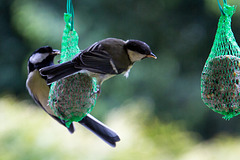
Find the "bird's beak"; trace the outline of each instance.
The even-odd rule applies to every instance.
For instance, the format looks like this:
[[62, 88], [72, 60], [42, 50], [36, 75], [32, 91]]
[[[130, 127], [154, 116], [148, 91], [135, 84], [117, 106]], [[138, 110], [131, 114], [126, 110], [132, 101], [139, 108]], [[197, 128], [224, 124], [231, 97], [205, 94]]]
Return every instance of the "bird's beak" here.
[[52, 55], [60, 55], [62, 53], [58, 50], [54, 49], [51, 54]]
[[148, 58], [152, 58], [157, 59], [157, 56], [155, 55], [151, 52], [152, 53], [146, 56]]

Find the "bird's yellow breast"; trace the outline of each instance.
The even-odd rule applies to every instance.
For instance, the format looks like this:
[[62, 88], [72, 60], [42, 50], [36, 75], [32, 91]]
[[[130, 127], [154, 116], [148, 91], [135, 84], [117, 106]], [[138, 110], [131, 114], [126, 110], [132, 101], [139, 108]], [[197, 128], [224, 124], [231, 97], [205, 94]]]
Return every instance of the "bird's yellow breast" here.
[[38, 70], [34, 70], [33, 72], [29, 73], [28, 78], [26, 82], [26, 85], [30, 94], [36, 99], [39, 101], [42, 106], [49, 114], [54, 115], [53, 111], [51, 109], [48, 105], [48, 100], [49, 90], [50, 90], [46, 82], [41, 76]]

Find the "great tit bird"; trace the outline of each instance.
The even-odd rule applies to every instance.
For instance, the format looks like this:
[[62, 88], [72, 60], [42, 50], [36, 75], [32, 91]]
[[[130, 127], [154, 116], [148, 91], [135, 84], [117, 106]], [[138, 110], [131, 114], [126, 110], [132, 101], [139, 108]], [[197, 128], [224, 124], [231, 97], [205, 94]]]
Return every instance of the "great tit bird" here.
[[[48, 97], [50, 88], [51, 87], [47, 85], [46, 81], [46, 77], [40, 75], [39, 70], [43, 67], [50, 66], [54, 64], [53, 61], [55, 56], [61, 53], [57, 50], [53, 50], [50, 46], [44, 46], [34, 51], [30, 57], [28, 63], [28, 77], [26, 81], [26, 86], [30, 95], [39, 106], [53, 118], [68, 129], [71, 134], [72, 133], [74, 132], [74, 128], [73, 123], [71, 124], [69, 128], [66, 127], [66, 121], [59, 118], [55, 115], [51, 109], [48, 104]], [[88, 129], [94, 133], [110, 145], [114, 147], [116, 146], [116, 142], [120, 141], [120, 139], [118, 135], [113, 131], [105, 125], [99, 121], [89, 114], [88, 115], [84, 117], [81, 121], [78, 122]]]
[[103, 81], [107, 80], [107, 79], [119, 74], [124, 74], [127, 78], [131, 68], [135, 62], [143, 59], [149, 57], [156, 59], [157, 58], [151, 51], [150, 47], [145, 43], [141, 41], [137, 40], [129, 40], [125, 41], [120, 39], [114, 38], [108, 38], [95, 43], [75, 56], [72, 60], [64, 63], [50, 66], [40, 69], [40, 74], [47, 77], [47, 83], [49, 84], [60, 79], [71, 75], [77, 72], [83, 73], [87, 73], [88, 75], [97, 79], [98, 84], [99, 88]]

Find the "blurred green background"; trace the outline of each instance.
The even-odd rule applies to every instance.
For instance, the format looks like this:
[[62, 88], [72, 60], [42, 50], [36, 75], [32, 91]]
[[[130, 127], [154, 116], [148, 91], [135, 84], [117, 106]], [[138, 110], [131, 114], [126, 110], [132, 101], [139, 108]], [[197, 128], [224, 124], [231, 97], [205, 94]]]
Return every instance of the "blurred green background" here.
[[[67, 130], [52, 119], [36, 106], [29, 96], [25, 87], [25, 81], [27, 77], [27, 61], [32, 51], [44, 45], [49, 45], [59, 50], [61, 46], [61, 39], [64, 26], [63, 14], [66, 10], [66, 1], [30, 0], [0, 0], [0, 16], [1, 20], [0, 31], [0, 115], [0, 159], [6, 160], [51, 159], [65, 160], [69, 159], [118, 160], [146, 159], [155, 160], [207, 160], [238, 159], [238, 152], [240, 148], [240, 118], [236, 117], [228, 121], [221, 118], [222, 116], [212, 111], [205, 106], [200, 97], [200, 75], [213, 43], [220, 14], [217, 4], [217, 0], [140, 0], [136, 1], [130, 0], [78, 0], [73, 1], [75, 10], [75, 28], [79, 35], [79, 49], [84, 49], [96, 41], [109, 37], [114, 37], [124, 39], [138, 39], [144, 41], [150, 45], [153, 52], [158, 56], [157, 60], [147, 59], [135, 64], [128, 79], [122, 76], [115, 77], [105, 82], [102, 87], [102, 92], [92, 113], [96, 117], [114, 129], [120, 136], [121, 140], [114, 149], [109, 146], [81, 126], [76, 124], [76, 132], [71, 136]], [[232, 28], [237, 41], [240, 41], [240, 7], [232, 18]], [[240, 1], [228, 0], [228, 4], [240, 6]]]

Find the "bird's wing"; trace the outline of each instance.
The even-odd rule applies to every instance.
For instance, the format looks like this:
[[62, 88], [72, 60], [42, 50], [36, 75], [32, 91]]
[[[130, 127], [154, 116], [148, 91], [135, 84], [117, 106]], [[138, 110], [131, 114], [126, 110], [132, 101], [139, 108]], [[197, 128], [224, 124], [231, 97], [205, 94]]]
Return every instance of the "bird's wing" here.
[[103, 74], [118, 74], [122, 72], [119, 68], [117, 68], [112, 59], [110, 55], [103, 47], [99, 42], [97, 42], [92, 45], [78, 54], [70, 61], [65, 62], [60, 64], [50, 66], [40, 69], [40, 72], [42, 76], [46, 76], [47, 78], [47, 84], [51, 84], [53, 82], [82, 70], [86, 70], [91, 72]]
[[118, 71], [113, 61], [108, 52], [101, 50], [91, 50], [86, 52], [86, 51], [81, 53], [77, 58], [76, 56], [74, 60], [73, 58], [74, 65], [75, 63], [74, 67], [80, 69], [85, 69], [89, 71], [104, 74], [118, 74]]

